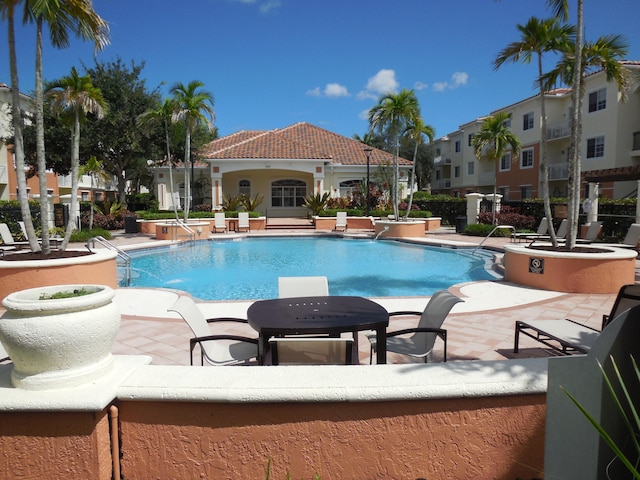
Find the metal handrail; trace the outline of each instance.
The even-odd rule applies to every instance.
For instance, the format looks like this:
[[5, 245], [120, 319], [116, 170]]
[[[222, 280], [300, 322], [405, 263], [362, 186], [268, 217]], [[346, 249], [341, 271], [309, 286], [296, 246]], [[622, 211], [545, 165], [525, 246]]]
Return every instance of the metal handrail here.
[[479, 249], [494, 232], [499, 229], [508, 229], [512, 230], [513, 235], [512, 236], [512, 242], [514, 238], [516, 231], [515, 227], [510, 225], [496, 225], [482, 241], [476, 246], [472, 252], [474, 255], [478, 248]]
[[[183, 230], [187, 232], [187, 236], [190, 241], [195, 241], [196, 237], [196, 232], [185, 223], [183, 221], [176, 220], [167, 223], [178, 226]], [[172, 236], [171, 240], [176, 241], [182, 236], [178, 234], [177, 229], [172, 229]], [[175, 237], [173, 236], [175, 233]]]
[[118, 247], [101, 236], [95, 236], [88, 239], [85, 246], [91, 253], [91, 247], [95, 248], [95, 244], [98, 243], [104, 247], [108, 249], [116, 252], [118, 257], [123, 260], [124, 264], [124, 275], [125, 285], [128, 286], [130, 285], [131, 277], [131, 257], [124, 251], [119, 248]]

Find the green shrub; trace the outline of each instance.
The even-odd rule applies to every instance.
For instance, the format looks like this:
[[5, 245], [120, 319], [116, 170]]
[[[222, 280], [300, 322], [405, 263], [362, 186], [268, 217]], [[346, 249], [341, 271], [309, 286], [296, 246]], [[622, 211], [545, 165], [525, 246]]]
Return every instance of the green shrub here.
[[[465, 235], [486, 237], [493, 229], [495, 225], [485, 224], [481, 224], [477, 224], [467, 225], [464, 231]], [[492, 236], [499, 237], [509, 237], [512, 233], [510, 229], [499, 229], [494, 232]]]
[[110, 231], [98, 228], [95, 228], [91, 230], [73, 230], [71, 237], [71, 242], [77, 242], [84, 243], [93, 237], [101, 236], [107, 240], [113, 239]]

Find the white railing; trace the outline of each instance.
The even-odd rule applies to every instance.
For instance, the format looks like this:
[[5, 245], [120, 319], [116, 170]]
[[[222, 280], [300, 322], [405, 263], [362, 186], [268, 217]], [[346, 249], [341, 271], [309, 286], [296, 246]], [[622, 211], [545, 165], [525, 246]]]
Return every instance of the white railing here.
[[439, 189], [446, 188], [450, 188], [451, 186], [451, 180], [449, 179], [439, 179], [441, 180], [436, 180], [433, 184], [434, 188]]
[[564, 180], [568, 179], [568, 163], [564, 163], [560, 164], [553, 164], [549, 165], [549, 180]]
[[547, 127], [547, 139], [550, 140], [561, 138], [569, 137], [571, 132], [570, 131], [570, 127], [567, 121], [563, 123], [554, 125]]

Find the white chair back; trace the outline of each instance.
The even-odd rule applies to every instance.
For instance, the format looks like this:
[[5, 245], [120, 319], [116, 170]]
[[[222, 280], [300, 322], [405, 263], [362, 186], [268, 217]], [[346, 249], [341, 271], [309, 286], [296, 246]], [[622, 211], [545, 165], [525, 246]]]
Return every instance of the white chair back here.
[[278, 277], [278, 294], [279, 298], [288, 298], [310, 296], [329, 296], [329, 290], [327, 276], [307, 276], [305, 277]]

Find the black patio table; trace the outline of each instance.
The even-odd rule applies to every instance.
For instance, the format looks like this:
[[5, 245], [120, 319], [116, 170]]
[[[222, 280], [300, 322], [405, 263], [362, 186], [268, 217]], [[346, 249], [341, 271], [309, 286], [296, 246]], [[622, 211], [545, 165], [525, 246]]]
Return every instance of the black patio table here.
[[353, 296], [315, 296], [313, 297], [300, 297], [264, 300], [254, 302], [247, 311], [248, 323], [259, 333], [259, 356], [264, 360], [270, 351], [269, 339], [275, 336], [321, 334], [338, 335], [344, 332], [354, 332], [354, 349], [357, 356], [357, 330], [375, 330], [377, 337], [377, 364], [386, 364], [386, 331], [389, 321], [389, 313], [380, 305], [363, 297]]

